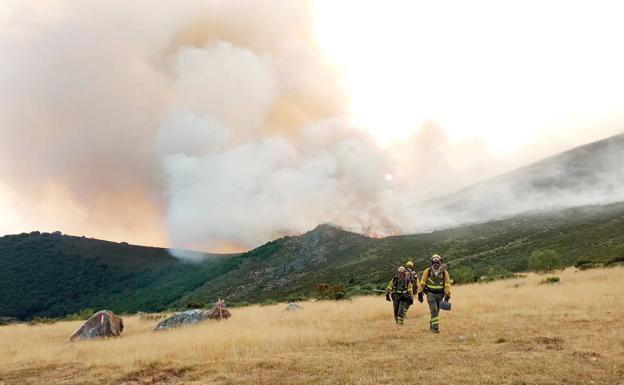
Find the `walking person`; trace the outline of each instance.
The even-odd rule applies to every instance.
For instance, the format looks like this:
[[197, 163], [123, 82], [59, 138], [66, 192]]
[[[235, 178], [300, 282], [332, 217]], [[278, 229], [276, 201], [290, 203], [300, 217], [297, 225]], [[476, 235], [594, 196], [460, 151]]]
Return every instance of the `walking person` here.
[[424, 270], [420, 283], [417, 290], [418, 301], [422, 303], [426, 294], [427, 300], [430, 310], [430, 330], [435, 333], [439, 333], [439, 318], [440, 302], [449, 300], [451, 284], [449, 274], [442, 266], [442, 259], [439, 255], [435, 254], [431, 257], [431, 266]]
[[397, 269], [397, 273], [390, 281], [386, 289], [386, 300], [393, 302], [394, 315], [395, 321], [397, 325], [403, 325], [406, 314], [409, 307], [413, 302], [413, 286], [405, 268], [401, 266]]

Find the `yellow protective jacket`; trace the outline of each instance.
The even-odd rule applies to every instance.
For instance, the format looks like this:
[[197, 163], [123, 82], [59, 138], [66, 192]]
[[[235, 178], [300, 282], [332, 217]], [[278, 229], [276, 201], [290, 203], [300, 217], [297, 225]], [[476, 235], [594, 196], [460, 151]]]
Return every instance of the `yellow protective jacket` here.
[[408, 294], [413, 297], [413, 287], [411, 283], [407, 277], [405, 283], [398, 282], [397, 277], [393, 277], [389, 282], [386, 288], [386, 293]]
[[420, 283], [418, 287], [417, 292], [418, 293], [424, 292], [426, 288], [432, 291], [440, 291], [443, 289], [444, 293], [450, 297], [450, 292], [451, 284], [449, 275], [447, 270], [443, 270], [443, 275], [444, 275], [442, 280], [438, 279], [430, 279], [429, 274], [430, 268], [425, 269], [421, 278]]

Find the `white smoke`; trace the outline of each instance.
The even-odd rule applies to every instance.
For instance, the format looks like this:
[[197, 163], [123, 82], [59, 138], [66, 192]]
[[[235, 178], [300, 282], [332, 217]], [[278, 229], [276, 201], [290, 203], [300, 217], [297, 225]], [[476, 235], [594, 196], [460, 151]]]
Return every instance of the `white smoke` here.
[[217, 251], [250, 248], [281, 235], [299, 233], [327, 221], [355, 231], [382, 234], [418, 231], [427, 227], [407, 209], [414, 203], [446, 193], [511, 167], [513, 163], [494, 162], [481, 143], [453, 143], [432, 123], [401, 145], [383, 150], [367, 133], [348, 125], [348, 101], [337, 69], [329, 63], [313, 37], [313, 1], [263, 0], [186, 0], [169, 3], [109, 1], [48, 2], [18, 0], [1, 3], [0, 18], [0, 146], [0, 197], [11, 196], [11, 203], [0, 207], [12, 207], [18, 214], [6, 215], [24, 227], [94, 235], [109, 239], [168, 244], [176, 248], [193, 248]]

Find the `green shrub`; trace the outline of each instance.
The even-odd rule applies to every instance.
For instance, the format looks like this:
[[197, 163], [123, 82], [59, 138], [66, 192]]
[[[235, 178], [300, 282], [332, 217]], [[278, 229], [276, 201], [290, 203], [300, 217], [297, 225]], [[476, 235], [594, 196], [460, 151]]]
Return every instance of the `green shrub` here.
[[608, 260], [605, 264], [609, 266], [613, 265], [620, 264], [624, 263], [624, 255], [620, 255], [622, 256], [617, 256]]
[[530, 269], [534, 271], [542, 273], [551, 272], [561, 267], [561, 262], [558, 254], [556, 251], [549, 249], [545, 249], [541, 250], [537, 250], [533, 251], [529, 258], [528, 264]]
[[264, 299], [259, 303], [261, 307], [262, 306], [267, 306], [274, 305], [278, 303], [276, 300], [272, 299]]
[[557, 276], [552, 276], [544, 279], [539, 283], [544, 284], [551, 284], [560, 283], [560, 278]]
[[475, 275], [473, 270], [469, 267], [458, 267], [452, 271], [451, 277], [454, 284], [460, 284], [473, 283], [475, 280]]
[[205, 305], [202, 303], [198, 301], [191, 301], [186, 304], [187, 309], [200, 309], [204, 307]]
[[51, 318], [41, 317], [34, 317], [29, 323], [29, 325], [48, 324], [52, 324], [56, 323], [56, 320]]
[[575, 267], [581, 270], [585, 270], [593, 268], [602, 267], [604, 267], [604, 263], [600, 261], [591, 260], [587, 258], [580, 258], [575, 262], [574, 267]]

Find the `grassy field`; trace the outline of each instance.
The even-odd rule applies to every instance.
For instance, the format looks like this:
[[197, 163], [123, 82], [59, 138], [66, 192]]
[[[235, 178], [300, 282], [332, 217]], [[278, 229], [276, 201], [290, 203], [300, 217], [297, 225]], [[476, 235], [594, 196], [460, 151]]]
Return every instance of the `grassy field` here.
[[126, 329], [122, 338], [68, 344], [68, 338], [81, 322], [63, 322], [50, 325], [15, 325], [0, 327], [0, 384], [396, 384], [400, 383], [445, 384], [624, 384], [624, 267], [579, 272], [572, 269], [559, 273], [562, 283], [551, 285], [538, 284], [545, 276], [529, 275], [525, 278], [456, 287], [453, 292], [454, 311], [442, 313], [440, 335], [428, 332], [428, 310], [425, 304], [412, 306], [404, 327], [395, 327], [390, 304], [380, 296], [358, 298], [343, 302], [305, 302], [301, 311], [285, 312], [282, 305], [235, 308], [231, 320], [164, 332], [152, 332], [155, 321], [144, 321], [136, 317], [125, 318]]

